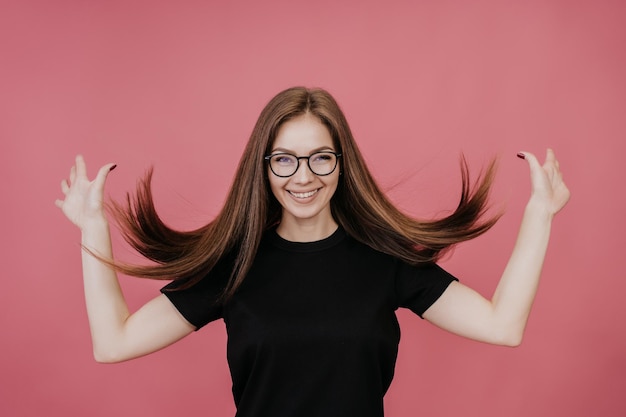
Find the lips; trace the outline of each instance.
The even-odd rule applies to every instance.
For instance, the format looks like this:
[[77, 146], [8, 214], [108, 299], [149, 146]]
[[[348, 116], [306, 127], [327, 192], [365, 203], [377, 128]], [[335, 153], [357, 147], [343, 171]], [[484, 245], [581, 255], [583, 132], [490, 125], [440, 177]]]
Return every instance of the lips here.
[[299, 192], [289, 191], [287, 192], [296, 198], [301, 199], [303, 199], [311, 197], [316, 194], [319, 190], [319, 188], [308, 192]]

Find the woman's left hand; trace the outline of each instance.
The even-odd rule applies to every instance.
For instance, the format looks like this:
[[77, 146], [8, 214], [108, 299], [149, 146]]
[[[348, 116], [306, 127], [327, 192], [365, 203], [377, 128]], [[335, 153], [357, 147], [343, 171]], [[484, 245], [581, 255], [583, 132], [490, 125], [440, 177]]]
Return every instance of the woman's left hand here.
[[562, 178], [558, 162], [552, 150], [548, 148], [545, 161], [542, 166], [533, 154], [526, 152], [519, 154], [527, 160], [530, 167], [532, 193], [525, 210], [515, 247], [491, 300], [486, 299], [472, 289], [457, 282], [453, 282], [444, 293], [423, 315], [425, 319], [446, 330], [479, 341], [516, 347], [522, 340], [526, 324], [538, 285], [542, 267], [548, 244], [553, 216], [563, 208], [570, 197], [570, 193]]
[[548, 213], [553, 216], [561, 210], [566, 204], [570, 197], [570, 192], [563, 180], [562, 174], [559, 168], [559, 163], [552, 149], [547, 149], [545, 162], [542, 166], [537, 159], [532, 153], [526, 152], [520, 153], [528, 163], [530, 168], [531, 182], [531, 200], [545, 207]]

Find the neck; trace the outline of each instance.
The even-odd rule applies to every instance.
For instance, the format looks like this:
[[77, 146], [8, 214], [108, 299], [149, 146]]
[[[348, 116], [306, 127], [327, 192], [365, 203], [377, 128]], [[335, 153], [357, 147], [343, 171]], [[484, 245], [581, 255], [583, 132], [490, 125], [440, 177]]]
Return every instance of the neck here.
[[312, 222], [283, 218], [277, 228], [277, 232], [279, 236], [286, 240], [294, 242], [312, 242], [321, 240], [326, 238], [333, 234], [338, 229], [338, 224], [331, 218], [327, 221], [322, 222], [318, 221]]

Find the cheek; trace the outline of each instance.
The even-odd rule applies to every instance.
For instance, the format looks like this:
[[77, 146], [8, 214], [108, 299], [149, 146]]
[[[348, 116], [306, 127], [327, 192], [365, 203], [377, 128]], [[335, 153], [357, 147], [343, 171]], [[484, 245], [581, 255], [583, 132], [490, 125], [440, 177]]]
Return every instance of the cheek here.
[[341, 181], [341, 176], [337, 173], [332, 173], [332, 178], [328, 178], [328, 182], [327, 180], [326, 184], [328, 187], [333, 189], [333, 196], [336, 191], [339, 185], [340, 179]]
[[270, 189], [275, 198], [278, 198], [278, 195], [283, 187], [285, 181], [269, 172], [268, 175], [268, 181]]

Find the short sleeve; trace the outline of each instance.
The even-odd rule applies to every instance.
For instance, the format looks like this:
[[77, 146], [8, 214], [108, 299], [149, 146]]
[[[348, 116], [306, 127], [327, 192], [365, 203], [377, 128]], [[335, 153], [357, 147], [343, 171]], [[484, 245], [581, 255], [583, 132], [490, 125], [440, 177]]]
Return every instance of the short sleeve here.
[[198, 330], [212, 321], [222, 318], [222, 306], [219, 299], [226, 285], [230, 273], [230, 269], [226, 268], [223, 261], [199, 281], [190, 287], [180, 289], [188, 282], [185, 279], [173, 281], [161, 289], [161, 293], [165, 295], [186, 320]]
[[457, 280], [455, 277], [436, 264], [429, 264], [417, 266], [412, 266], [405, 263], [400, 264], [396, 278], [396, 291], [398, 306], [408, 308], [421, 317], [426, 310], [438, 299], [452, 282]]

